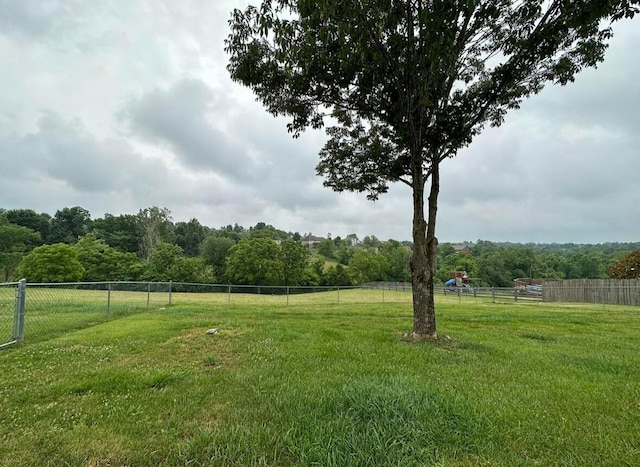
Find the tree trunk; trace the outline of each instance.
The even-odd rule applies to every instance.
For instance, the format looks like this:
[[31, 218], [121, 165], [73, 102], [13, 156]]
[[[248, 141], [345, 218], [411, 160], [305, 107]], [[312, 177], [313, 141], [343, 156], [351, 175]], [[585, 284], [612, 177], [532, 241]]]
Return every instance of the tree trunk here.
[[414, 247], [411, 262], [411, 268], [414, 318], [413, 325], [413, 335], [417, 338], [437, 338], [434, 298], [435, 257], [437, 244], [435, 233], [437, 206], [437, 199], [439, 191], [439, 168], [436, 162], [432, 168], [431, 177], [431, 187], [428, 202], [428, 224], [424, 219], [424, 192], [425, 182], [421, 166], [413, 169], [413, 206], [414, 210], [413, 225], [413, 237]]

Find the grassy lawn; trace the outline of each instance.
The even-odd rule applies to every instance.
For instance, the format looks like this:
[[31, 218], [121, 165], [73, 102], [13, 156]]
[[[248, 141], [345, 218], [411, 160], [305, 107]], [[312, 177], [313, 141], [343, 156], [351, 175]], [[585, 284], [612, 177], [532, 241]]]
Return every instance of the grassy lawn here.
[[[401, 336], [411, 328], [410, 303], [260, 304], [186, 303], [186, 296], [179, 304], [160, 310], [144, 311], [50, 339], [0, 351], [0, 465], [339, 465], [577, 465], [640, 465], [640, 317], [638, 310], [569, 308], [538, 305], [440, 302], [438, 312], [440, 333], [451, 337], [436, 343], [406, 343]], [[214, 336], [204, 334], [212, 326], [221, 330]]]

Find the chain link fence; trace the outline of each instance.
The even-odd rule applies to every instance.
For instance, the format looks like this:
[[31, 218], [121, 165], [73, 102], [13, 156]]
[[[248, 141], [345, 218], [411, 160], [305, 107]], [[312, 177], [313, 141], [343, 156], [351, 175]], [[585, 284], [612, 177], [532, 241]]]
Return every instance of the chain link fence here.
[[18, 342], [27, 341], [31, 342], [53, 338], [75, 329], [83, 328], [139, 311], [162, 307], [170, 302], [171, 283], [122, 282], [68, 283], [28, 283], [22, 281], [18, 283], [0, 284], [0, 346], [2, 347]]
[[16, 321], [16, 309], [17, 301], [16, 296], [19, 283], [0, 283], [0, 348], [16, 342], [14, 324]]
[[[354, 287], [286, 287], [157, 282], [108, 282], [45, 284], [21, 282], [0, 284], [0, 348], [22, 341], [31, 342], [53, 338], [68, 332], [141, 311], [160, 308], [173, 304], [240, 305], [266, 305], [279, 306], [384, 303], [413, 303], [410, 283], [372, 283]], [[545, 302], [560, 306], [572, 306], [579, 302], [581, 307], [602, 308], [612, 306], [609, 299], [613, 293], [610, 288], [592, 288], [580, 295], [591, 299], [575, 300], [565, 285], [563, 295], [555, 288], [545, 286], [541, 289], [513, 288], [452, 288], [438, 286], [433, 290], [439, 303], [515, 303], [536, 305]], [[640, 297], [640, 283], [623, 292], [625, 297]], [[633, 306], [637, 302], [631, 301], [620, 304]]]

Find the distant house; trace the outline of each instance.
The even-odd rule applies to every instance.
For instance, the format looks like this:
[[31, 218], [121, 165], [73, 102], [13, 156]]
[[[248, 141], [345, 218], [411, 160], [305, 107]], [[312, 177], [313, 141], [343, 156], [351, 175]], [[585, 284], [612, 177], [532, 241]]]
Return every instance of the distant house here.
[[457, 245], [452, 245], [453, 248], [456, 253], [462, 253], [467, 255], [471, 255], [472, 251], [470, 247], [466, 245], [462, 244], [455, 244]]
[[314, 248], [318, 246], [325, 238], [321, 237], [317, 237], [312, 235], [309, 235], [302, 237], [300, 241], [303, 245]]

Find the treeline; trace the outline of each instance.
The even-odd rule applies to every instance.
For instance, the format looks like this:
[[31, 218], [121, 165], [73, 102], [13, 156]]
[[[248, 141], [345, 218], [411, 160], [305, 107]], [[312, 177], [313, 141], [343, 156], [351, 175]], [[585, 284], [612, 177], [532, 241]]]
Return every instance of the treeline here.
[[[164, 281], [258, 285], [350, 285], [376, 281], [410, 281], [411, 243], [392, 240], [382, 241], [371, 235], [361, 240], [354, 234], [318, 239], [311, 248], [301, 242], [307, 234], [284, 231], [262, 222], [248, 228], [236, 224], [215, 228], [204, 226], [195, 218], [187, 222], [174, 222], [169, 209], [153, 207], [140, 210], [136, 215], [110, 215], [93, 219], [87, 210], [77, 206], [58, 210], [53, 216], [28, 209], [0, 210], [0, 271], [5, 282], [24, 277], [33, 282], [102, 281]], [[599, 245], [515, 244], [478, 241], [460, 252], [461, 245], [443, 243], [438, 246], [436, 281], [443, 284], [453, 271], [465, 270], [477, 285], [511, 287], [514, 278], [523, 277], [558, 279], [585, 278], [604, 278], [634, 271], [629, 254], [640, 249], [640, 243], [612, 243]]]
[[640, 242], [632, 243], [576, 244], [526, 244], [500, 243], [480, 240], [466, 245], [469, 249], [468, 253], [456, 251], [454, 245], [448, 244], [438, 245], [436, 280], [444, 282], [450, 277], [450, 271], [466, 271], [474, 284], [484, 286], [511, 287], [515, 278], [565, 279], [631, 278], [635, 277], [636, 269], [628, 265], [630, 260], [640, 248]]
[[255, 285], [348, 285], [377, 280], [408, 280], [408, 265], [410, 249], [398, 242], [390, 241], [380, 247], [376, 237], [365, 237], [361, 242], [354, 233], [344, 240], [339, 237], [325, 239], [320, 248], [310, 248], [301, 243], [303, 235], [297, 232], [286, 232], [262, 222], [248, 228], [236, 224], [215, 228], [204, 226], [196, 219], [185, 222], [174, 222], [168, 209], [153, 207], [140, 210], [136, 215], [107, 215], [93, 220], [86, 209], [77, 206], [58, 210], [53, 216], [28, 209], [0, 210], [0, 270], [4, 281], [16, 280], [23, 277], [32, 282], [116, 281], [167, 281], [203, 283], [225, 283]]

